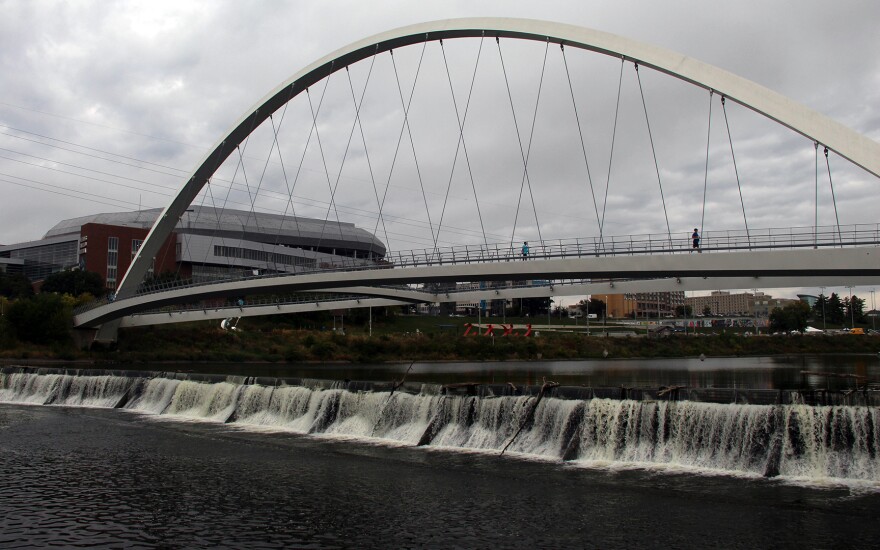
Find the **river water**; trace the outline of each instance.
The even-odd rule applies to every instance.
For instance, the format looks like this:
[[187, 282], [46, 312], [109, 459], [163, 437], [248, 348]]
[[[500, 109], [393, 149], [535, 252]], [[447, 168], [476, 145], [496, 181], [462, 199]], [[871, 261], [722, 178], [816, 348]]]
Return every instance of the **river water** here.
[[684, 386], [706, 388], [794, 389], [811, 388], [847, 389], [853, 387], [854, 379], [803, 374], [807, 372], [857, 375], [880, 381], [880, 355], [844, 355], [840, 356], [804, 356], [700, 358], [553, 361], [453, 362], [408, 362], [373, 364], [308, 364], [304, 365], [250, 364], [244, 367], [240, 364], [166, 364], [134, 367], [139, 369], [275, 377], [294, 377], [341, 380], [347, 379], [381, 381], [400, 380], [407, 371], [406, 379], [410, 381], [441, 383], [479, 382], [486, 383], [540, 384], [544, 378], [564, 385], [602, 387], [637, 387]]
[[[876, 406], [778, 406], [595, 399], [583, 401], [546, 398], [528, 423], [520, 422], [536, 396], [440, 395], [427, 383], [421, 391], [395, 394], [347, 391], [332, 382], [305, 381], [303, 386], [271, 385], [238, 377], [210, 381], [191, 379], [185, 374], [142, 377], [29, 371], [0, 374], [0, 547], [263, 548], [433, 547], [718, 548], [876, 548], [880, 507], [880, 420]], [[525, 383], [522, 377], [572, 376], [589, 385], [705, 379], [718, 388], [728, 380], [767, 389], [787, 389], [802, 382], [820, 387], [830, 378], [801, 375], [802, 370], [869, 375], [876, 380], [879, 366], [876, 357], [848, 357], [834, 361], [822, 359], [639, 362], [578, 364], [414, 365], [407, 379], [437, 376], [500, 383]], [[323, 367], [323, 379], [402, 377], [409, 364], [389, 367]], [[525, 429], [503, 456], [499, 451], [523, 425]], [[766, 477], [768, 461], [775, 465], [774, 477]], [[182, 370], [219, 370], [191, 365]]]

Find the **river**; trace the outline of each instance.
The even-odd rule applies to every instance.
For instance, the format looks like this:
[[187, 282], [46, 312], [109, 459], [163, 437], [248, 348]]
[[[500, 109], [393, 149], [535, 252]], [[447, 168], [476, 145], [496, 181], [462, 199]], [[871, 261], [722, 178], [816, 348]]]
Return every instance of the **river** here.
[[[304, 386], [273, 386], [239, 377], [206, 380], [186, 374], [145, 377], [24, 372], [0, 374], [0, 547], [261, 548], [432, 547], [718, 548], [873, 548], [880, 530], [880, 475], [877, 407], [640, 402], [629, 400], [543, 400], [530, 423], [504, 456], [500, 454], [535, 395], [484, 396], [440, 395], [428, 384], [419, 392], [380, 394], [347, 391], [326, 380], [402, 378], [410, 364], [390, 366], [247, 367], [249, 376], [310, 377]], [[802, 370], [878, 376], [877, 357], [836, 358], [489, 364], [413, 364], [407, 381], [537, 383], [545, 378], [595, 386], [661, 382], [781, 390], [797, 385], [852, 384], [852, 379], [801, 374]], [[774, 477], [764, 476], [773, 436], [784, 432], [786, 440]], [[562, 461], [560, 441], [578, 413], [577, 447]], [[807, 426], [825, 426], [825, 443], [804, 436]], [[217, 365], [184, 365], [173, 370], [224, 371]], [[427, 444], [416, 445], [441, 415]], [[786, 429], [769, 427], [784, 417]]]

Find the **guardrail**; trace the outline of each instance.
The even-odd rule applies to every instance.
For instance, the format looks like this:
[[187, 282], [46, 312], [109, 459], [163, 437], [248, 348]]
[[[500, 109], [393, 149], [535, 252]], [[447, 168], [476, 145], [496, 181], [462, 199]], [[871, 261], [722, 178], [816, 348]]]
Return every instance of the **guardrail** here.
[[[322, 263], [313, 269], [295, 265], [291, 271], [264, 273], [248, 276], [197, 282], [187, 281], [174, 281], [144, 285], [137, 291], [137, 297], [174, 290], [199, 287], [225, 282], [234, 282], [328, 272], [420, 267], [446, 265], [540, 260], [572, 258], [694, 253], [690, 234], [675, 237], [665, 234], [637, 234], [634, 235], [530, 241], [527, 257], [523, 256], [521, 244], [496, 243], [391, 252], [381, 259], [341, 258]], [[706, 231], [701, 237], [699, 253], [732, 253], [762, 250], [880, 246], [880, 223], [832, 226], [754, 229], [749, 231], [737, 230]], [[75, 316], [114, 301], [112, 295], [83, 305], [76, 309]]]

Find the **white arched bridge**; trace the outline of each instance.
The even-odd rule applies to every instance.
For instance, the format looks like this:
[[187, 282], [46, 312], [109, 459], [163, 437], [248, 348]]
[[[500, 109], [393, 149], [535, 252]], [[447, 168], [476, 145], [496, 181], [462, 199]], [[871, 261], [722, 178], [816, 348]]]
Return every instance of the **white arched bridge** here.
[[[880, 281], [880, 224], [859, 214], [873, 198], [880, 171], [880, 143], [756, 83], [683, 55], [602, 32], [550, 22], [484, 18], [433, 22], [393, 30], [344, 47], [294, 74], [249, 109], [212, 148], [157, 219], [111, 299], [91, 304], [75, 313], [75, 326], [99, 329], [98, 340], [112, 340], [120, 326], [352, 307], [558, 295], [806, 286], [871, 285]], [[230, 252], [227, 267], [206, 259], [200, 273], [215, 273], [215, 278], [169, 277], [163, 286], [151, 271], [157, 256], [188, 214], [245, 207], [238, 240], [201, 231], [211, 242], [204, 250], [231, 251], [260, 229], [256, 212], [272, 212], [293, 233], [305, 219], [322, 222], [317, 242], [297, 252], [312, 261], [279, 265], [277, 259], [291, 244], [261, 244], [262, 266], [242, 277]], [[331, 247], [333, 228], [344, 222], [355, 223], [384, 241], [385, 248], [343, 256]], [[744, 137], [733, 129], [738, 124], [751, 130]], [[177, 235], [179, 249], [187, 247], [186, 236]], [[229, 297], [257, 297], [230, 304]]]

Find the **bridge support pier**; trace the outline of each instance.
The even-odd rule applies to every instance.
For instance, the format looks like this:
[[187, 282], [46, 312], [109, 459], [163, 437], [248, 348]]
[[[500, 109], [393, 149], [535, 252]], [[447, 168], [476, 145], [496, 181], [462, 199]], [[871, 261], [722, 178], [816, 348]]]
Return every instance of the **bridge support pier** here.
[[70, 332], [75, 346], [79, 349], [86, 349], [90, 347], [96, 337], [98, 330], [93, 328], [82, 328], [74, 327]]
[[108, 344], [115, 344], [118, 338], [118, 331], [122, 320], [116, 319], [105, 323], [100, 326], [95, 333], [92, 342], [94, 343], [107, 345]]

